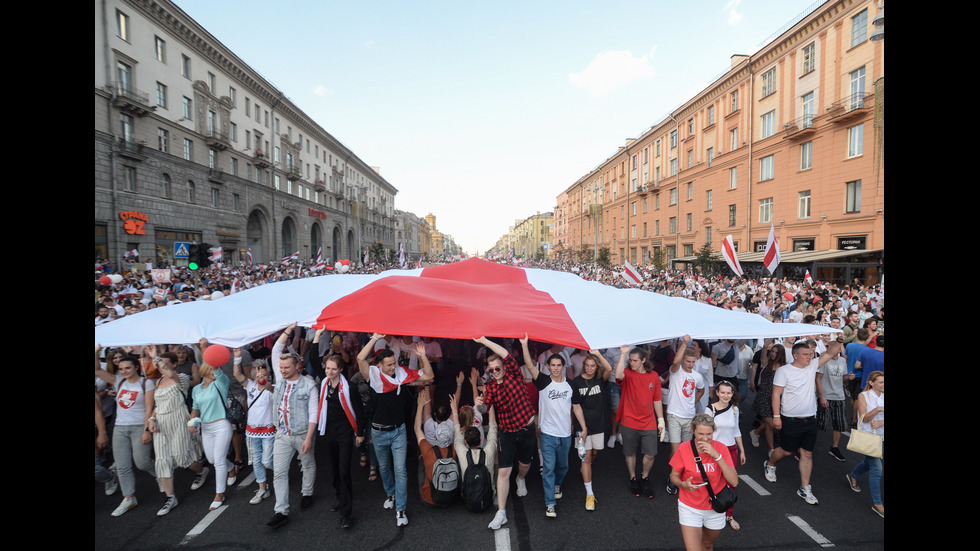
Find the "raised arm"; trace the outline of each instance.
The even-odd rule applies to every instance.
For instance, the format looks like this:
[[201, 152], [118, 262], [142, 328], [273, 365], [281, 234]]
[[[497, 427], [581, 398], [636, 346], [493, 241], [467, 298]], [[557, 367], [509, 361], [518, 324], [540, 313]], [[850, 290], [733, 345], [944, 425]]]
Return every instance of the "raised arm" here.
[[[670, 372], [673, 373], [677, 372], [682, 363], [689, 343], [691, 339], [690, 335], [686, 334], [682, 337], [682, 341], [675, 353], [674, 361], [670, 368]], [[717, 354], [712, 354], [712, 366], [717, 358]]]
[[473, 339], [474, 341], [484, 345], [494, 353], [498, 355], [502, 358], [506, 358], [509, 354], [506, 349], [502, 346], [488, 339], [484, 336]]
[[422, 369], [422, 373], [417, 380], [420, 382], [426, 382], [434, 379], [434, 373], [431, 364], [426, 356], [424, 344], [418, 341], [415, 345], [415, 350], [416, 354], [423, 366]]
[[839, 353], [841, 349], [842, 343], [840, 340], [834, 340], [827, 348], [824, 353], [819, 356], [818, 361], [818, 367], [824, 365], [828, 361], [836, 357]]
[[524, 338], [519, 339], [521, 342], [525, 365], [531, 375], [532, 380], [536, 380], [539, 375], [539, 371], [536, 366], [536, 363], [532, 360], [528, 345], [528, 336], [526, 333]]
[[238, 347], [233, 349], [234, 360], [233, 373], [235, 378], [243, 387], [246, 386], [247, 382], [250, 378], [244, 374], [241, 366], [242, 360], [242, 352], [240, 347]]
[[601, 363], [602, 371], [601, 375], [604, 380], [608, 381], [611, 374], [612, 374], [613, 370], [607, 359], [597, 350], [590, 350], [589, 353], [595, 357], [598, 357]]
[[624, 378], [624, 374], [625, 362], [628, 356], [631, 346], [621, 346], [620, 349], [621, 353], [616, 369], [615, 374], [615, 378], [618, 382]]
[[385, 335], [374, 333], [366, 344], [359, 353], [357, 357], [358, 368], [362, 376], [366, 381], [370, 382], [370, 369], [367, 360], [368, 357], [371, 353], [376, 342], [381, 339], [385, 338]]
[[278, 382], [282, 379], [280, 368], [280, 357], [288, 342], [292, 337], [292, 333], [296, 326], [296, 321], [295, 323], [290, 324], [278, 338], [273, 347], [271, 356], [272, 360], [272, 364], [275, 381]]
[[102, 348], [102, 345], [96, 345], [95, 350], [95, 375], [112, 386], [115, 382], [115, 376], [107, 372], [101, 365], [99, 358], [99, 354]]
[[417, 396], [417, 407], [414, 428], [417, 442], [421, 443], [421, 441], [425, 439], [425, 435], [422, 426], [423, 410], [430, 400], [429, 399], [428, 392], [420, 391]]

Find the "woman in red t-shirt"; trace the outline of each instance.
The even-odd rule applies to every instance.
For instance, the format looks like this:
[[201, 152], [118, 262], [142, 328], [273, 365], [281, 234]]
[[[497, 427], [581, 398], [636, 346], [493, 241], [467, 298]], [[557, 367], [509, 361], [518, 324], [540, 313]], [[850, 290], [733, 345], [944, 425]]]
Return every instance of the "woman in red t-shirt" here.
[[[671, 471], [670, 479], [679, 489], [678, 512], [685, 546], [688, 551], [713, 549], [713, 545], [725, 523], [725, 513], [718, 513], [713, 510], [705, 483], [694, 457], [694, 452], [689, 444], [683, 443], [670, 461]], [[713, 492], [717, 494], [727, 486], [736, 487], [739, 479], [727, 446], [712, 439], [715, 428], [714, 420], [708, 413], [696, 414], [692, 421], [693, 438]]]

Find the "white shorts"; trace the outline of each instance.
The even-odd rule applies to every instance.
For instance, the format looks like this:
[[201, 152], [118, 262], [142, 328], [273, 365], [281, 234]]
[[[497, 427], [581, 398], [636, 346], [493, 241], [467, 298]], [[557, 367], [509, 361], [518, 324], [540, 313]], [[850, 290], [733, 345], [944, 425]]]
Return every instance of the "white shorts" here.
[[720, 530], [724, 528], [726, 522], [725, 517], [725, 513], [717, 513], [713, 509], [701, 510], [691, 507], [678, 500], [678, 505], [679, 523], [683, 526], [687, 526], [701, 528], [701, 527], [716, 530]]
[[585, 444], [586, 450], [600, 450], [604, 449], [605, 441], [604, 434], [604, 433], [592, 434], [588, 434], [585, 440]]

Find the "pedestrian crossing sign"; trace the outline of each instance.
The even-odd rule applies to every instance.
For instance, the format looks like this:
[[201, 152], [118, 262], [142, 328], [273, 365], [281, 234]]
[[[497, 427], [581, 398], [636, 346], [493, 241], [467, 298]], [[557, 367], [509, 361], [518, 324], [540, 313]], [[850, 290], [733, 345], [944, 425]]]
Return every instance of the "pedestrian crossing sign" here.
[[189, 242], [174, 242], [174, 258], [189, 258]]

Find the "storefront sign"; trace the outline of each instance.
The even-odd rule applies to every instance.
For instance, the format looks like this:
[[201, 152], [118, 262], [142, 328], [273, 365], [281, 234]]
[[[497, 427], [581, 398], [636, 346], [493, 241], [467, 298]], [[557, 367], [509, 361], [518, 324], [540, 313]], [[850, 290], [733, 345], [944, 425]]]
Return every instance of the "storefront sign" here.
[[853, 236], [849, 237], [844, 237], [838, 238], [838, 249], [845, 250], [862, 250], [866, 249], [866, 236]]
[[315, 217], [320, 218], [325, 220], [327, 219], [327, 215], [325, 212], [309, 208], [309, 215]]
[[136, 211], [126, 211], [119, 214], [120, 219], [124, 221], [124, 232], [131, 235], [145, 235], [144, 226], [147, 221], [148, 223], [148, 217], [146, 214]]
[[793, 242], [793, 251], [810, 251], [814, 250], [815, 246], [815, 239], [794, 239]]

